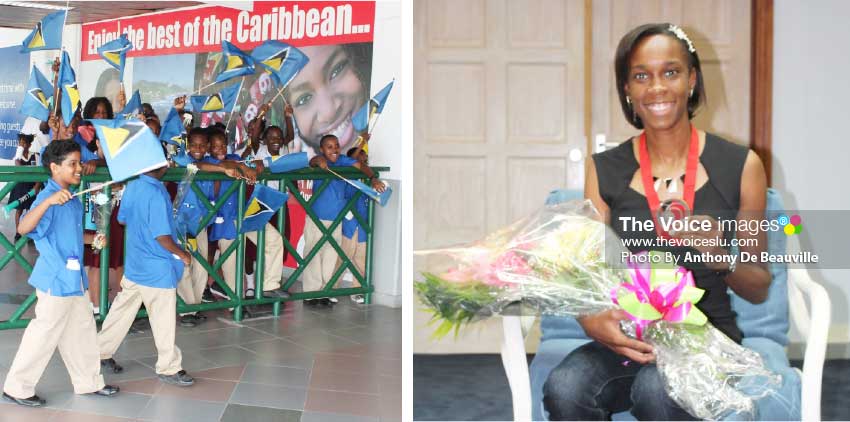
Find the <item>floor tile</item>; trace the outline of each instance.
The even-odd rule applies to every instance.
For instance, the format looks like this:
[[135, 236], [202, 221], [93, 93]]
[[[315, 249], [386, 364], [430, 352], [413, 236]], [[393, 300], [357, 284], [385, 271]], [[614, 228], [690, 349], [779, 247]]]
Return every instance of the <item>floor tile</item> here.
[[151, 399], [151, 396], [134, 393], [120, 393], [111, 397], [103, 397], [91, 395], [75, 395], [72, 393], [67, 393], [72, 397], [61, 405], [61, 409], [74, 411], [129, 418], [134, 418], [138, 416]]
[[[181, 364], [183, 369], [192, 374], [195, 372], [214, 368], [220, 366], [215, 363], [200, 356], [198, 352], [193, 352], [191, 351], [185, 352], [181, 350], [183, 353], [183, 358]], [[136, 360], [155, 371], [156, 362], [158, 358], [155, 356], [150, 357], [140, 358]]]
[[230, 400], [231, 403], [235, 403], [256, 406], [295, 410], [303, 410], [305, 403], [307, 391], [302, 388], [272, 386], [259, 384], [239, 383]]
[[360, 344], [345, 338], [326, 333], [322, 335], [317, 335], [314, 333], [309, 333], [291, 337], [284, 338], [293, 342], [302, 347], [314, 352], [333, 352], [341, 350], [346, 350]]
[[311, 351], [302, 347], [291, 341], [282, 339], [265, 341], [246, 344], [241, 347], [252, 351], [256, 356], [253, 362], [298, 368], [307, 369], [311, 368], [313, 364], [313, 357]]
[[238, 346], [225, 346], [223, 347], [219, 347], [207, 349], [204, 349], [197, 351], [198, 354], [220, 366], [228, 366], [243, 365], [257, 360], [257, 356], [251, 351]]
[[348, 392], [366, 394], [379, 394], [379, 379], [377, 373], [356, 373], [341, 371], [331, 371], [315, 369], [311, 372], [309, 389], [313, 390], [317, 389], [324, 390]]
[[194, 377], [219, 380], [232, 381], [239, 381], [245, 368], [245, 365], [237, 365], [235, 366], [221, 367], [200, 371], [193, 372], [192, 375]]
[[230, 327], [214, 330], [197, 332], [176, 337], [176, 343], [181, 350], [188, 353], [195, 350], [230, 345], [239, 345], [252, 342], [273, 339], [271, 335], [254, 330], [237, 327]]
[[379, 402], [379, 396], [375, 395], [360, 394], [320, 390], [308, 390], [305, 410], [322, 412], [348, 414], [363, 416], [380, 417]]
[[110, 371], [103, 372], [104, 380], [109, 384], [132, 380], [136, 380], [156, 377], [155, 370], [150, 366], [144, 364], [136, 360], [120, 360], [116, 358], [116, 362], [123, 367], [123, 371], [121, 373], [115, 374]]
[[233, 381], [224, 381], [199, 378], [195, 378], [195, 382], [192, 386], [182, 387], [169, 384], [163, 384], [156, 394], [157, 397], [162, 396], [177, 397], [190, 399], [220, 402], [226, 402], [230, 397], [237, 383]]
[[88, 413], [61, 410], [55, 412], [50, 420], [52, 422], [130, 422], [136, 419], [126, 418]]
[[229, 404], [225, 410], [224, 414], [221, 419], [221, 422], [299, 422], [302, 418], [302, 412], [295, 410], [281, 409], [233, 404]]
[[379, 418], [373, 417], [361, 416], [319, 412], [305, 411], [301, 418], [301, 422], [379, 422]]
[[289, 367], [273, 366], [254, 364], [248, 364], [240, 380], [242, 382], [260, 384], [306, 388], [309, 380], [309, 370]]
[[0, 406], [0, 422], [19, 422], [23, 421], [30, 422], [44, 422], [49, 421], [52, 416], [56, 413], [56, 409], [44, 408], [37, 409], [24, 407], [16, 404], [12, 404], [4, 401]]
[[163, 383], [157, 378], [148, 378], [139, 380], [119, 382], [115, 384], [120, 388], [120, 393], [136, 393], [150, 395], [154, 395], [162, 387]]
[[150, 419], [160, 422], [166, 422], [170, 421], [179, 422], [203, 422], [218, 421], [222, 414], [226, 405], [225, 403], [219, 403], [189, 399], [182, 397], [154, 396], [138, 417], [142, 419]]

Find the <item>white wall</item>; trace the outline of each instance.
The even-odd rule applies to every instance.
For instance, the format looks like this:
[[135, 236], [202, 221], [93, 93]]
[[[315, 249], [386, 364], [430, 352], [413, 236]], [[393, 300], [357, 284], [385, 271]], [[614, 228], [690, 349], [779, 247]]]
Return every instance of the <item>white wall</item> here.
[[[782, 0], [775, 3], [774, 63], [772, 132], [773, 140], [773, 185], [782, 191], [788, 209], [813, 210], [850, 210], [850, 191], [846, 184], [850, 177], [850, 147], [846, 137], [847, 102], [850, 97], [850, 80], [847, 75], [850, 64], [850, 28], [847, 24], [850, 13], [850, 2], [842, 0], [824, 0], [815, 2], [799, 0]], [[811, 275], [826, 287], [832, 301], [832, 325], [830, 331], [830, 355], [850, 358], [850, 315], [847, 308], [850, 303], [850, 269], [836, 270], [810, 270]], [[803, 245], [814, 240], [801, 236]], [[847, 263], [850, 264], [850, 246], [847, 246]]]

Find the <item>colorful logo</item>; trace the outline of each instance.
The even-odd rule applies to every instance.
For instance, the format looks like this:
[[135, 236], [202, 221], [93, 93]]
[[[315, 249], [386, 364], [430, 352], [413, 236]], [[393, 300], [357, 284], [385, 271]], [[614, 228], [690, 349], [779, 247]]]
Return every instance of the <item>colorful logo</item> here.
[[786, 214], [781, 214], [777, 219], [779, 225], [783, 227], [784, 233], [789, 236], [796, 234], [802, 233], [802, 220], [800, 216], [795, 214], [789, 218]]

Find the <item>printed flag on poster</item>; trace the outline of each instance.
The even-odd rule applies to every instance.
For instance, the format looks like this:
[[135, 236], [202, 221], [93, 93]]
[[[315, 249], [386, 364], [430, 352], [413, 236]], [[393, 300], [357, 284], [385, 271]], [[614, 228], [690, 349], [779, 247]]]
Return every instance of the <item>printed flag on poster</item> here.
[[[385, 105], [394, 83], [394, 79], [382, 89], [356, 112], [352, 118], [352, 123], [357, 133], [362, 133], [364, 132], [371, 133], [375, 122], [382, 111]], [[368, 154], [368, 144], [363, 144], [363, 150]], [[361, 144], [362, 138], [358, 138], [358, 144]]]
[[162, 121], [159, 139], [167, 143], [183, 147], [184, 142], [183, 135], [185, 132], [185, 127], [183, 124], [182, 118], [175, 108], [172, 108], [169, 112], [168, 116]]
[[110, 65], [119, 71], [119, 81], [123, 82], [123, 78], [127, 52], [132, 49], [132, 45], [129, 40], [127, 34], [122, 34], [119, 38], [109, 42], [97, 49], [98, 54]]
[[191, 102], [194, 112], [202, 113], [223, 111], [226, 112], [232, 112], [234, 106], [235, 106], [238, 95], [241, 90], [241, 83], [234, 84], [229, 87], [222, 89], [219, 93], [211, 95], [199, 95], [191, 96]]
[[279, 41], [269, 40], [253, 50], [252, 57], [272, 78], [279, 88], [285, 87], [300, 70], [306, 65], [309, 60], [300, 50], [285, 43]]
[[53, 87], [43, 74], [33, 65], [28, 85], [20, 111], [23, 114], [42, 121], [47, 121], [49, 116], [49, 104], [48, 100], [53, 97]]
[[140, 94], [139, 90], [136, 90], [129, 101], [121, 112], [121, 116], [125, 119], [135, 118], [137, 115], [142, 113], [142, 102], [140, 98]]
[[309, 167], [308, 157], [306, 152], [300, 152], [296, 153], [291, 153], [276, 157], [267, 157], [265, 160], [265, 165], [271, 173], [280, 173], [287, 172]]
[[36, 24], [32, 32], [23, 40], [22, 44], [21, 53], [25, 53], [40, 50], [53, 50], [62, 48], [62, 34], [66, 15], [66, 11], [59, 11], [46, 16]]
[[288, 198], [288, 194], [267, 187], [263, 185], [256, 184], [252, 193], [245, 206], [245, 212], [242, 223], [241, 232], [243, 233], [261, 230], [268, 222], [275, 213], [279, 209], [283, 206]]
[[77, 85], [75, 72], [70, 64], [70, 58], [67, 51], [63, 51], [59, 72], [59, 77], [58, 82], [60, 86], [61, 94], [61, 111], [65, 125], [69, 126], [75, 113], [81, 110], [81, 104], [79, 91]]
[[224, 68], [222, 72], [216, 77], [215, 82], [220, 83], [235, 77], [253, 74], [255, 72], [254, 61], [250, 56], [239, 49], [231, 43], [226, 40], [222, 42], [222, 47]]
[[115, 120], [95, 119], [91, 121], [94, 125], [104, 153], [112, 180], [119, 181], [168, 165], [161, 144], [157, 138], [144, 122], [136, 120], [115, 119]]

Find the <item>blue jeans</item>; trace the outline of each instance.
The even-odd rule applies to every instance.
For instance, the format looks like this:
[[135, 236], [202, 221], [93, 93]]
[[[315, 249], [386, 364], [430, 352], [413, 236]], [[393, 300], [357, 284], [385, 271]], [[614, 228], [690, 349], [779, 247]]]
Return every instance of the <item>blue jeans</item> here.
[[543, 387], [543, 402], [550, 420], [609, 420], [612, 414], [629, 410], [638, 420], [694, 420], [695, 418], [679, 407], [665, 392], [662, 380], [655, 364], [641, 365], [631, 361], [627, 366], [622, 363], [627, 359], [600, 343], [592, 341], [574, 350], [552, 371]]

